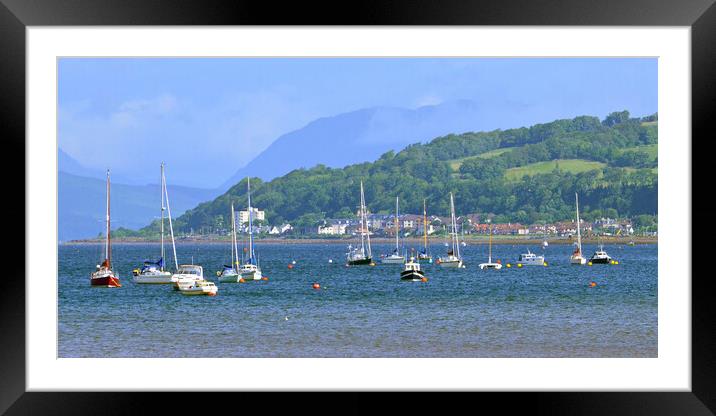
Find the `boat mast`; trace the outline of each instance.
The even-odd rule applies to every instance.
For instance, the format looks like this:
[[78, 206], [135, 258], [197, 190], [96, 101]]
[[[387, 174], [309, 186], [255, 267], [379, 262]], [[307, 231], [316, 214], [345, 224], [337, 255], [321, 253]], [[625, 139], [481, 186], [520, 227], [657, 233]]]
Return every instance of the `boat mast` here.
[[236, 257], [238, 257], [238, 252], [236, 244], [236, 234], [235, 223], [234, 210], [233, 201], [231, 204], [231, 214], [232, 230], [231, 253], [231, 268], [235, 267], [234, 258], [234, 254], [236, 250]]
[[[367, 210], [365, 202], [363, 182], [362, 180], [360, 184], [361, 190], [361, 230], [361, 247], [363, 255], [368, 258], [372, 257], [371, 247], [370, 242], [370, 235], [367, 224]], [[366, 251], [366, 247], [365, 243], [367, 240], [367, 254]]]
[[489, 235], [489, 246], [488, 259], [488, 263], [492, 263], [491, 254], [492, 235], [492, 224], [490, 220]]
[[396, 213], [395, 222], [396, 242], [396, 254], [398, 254], [399, 246], [399, 232], [398, 207], [398, 197], [396, 197]]
[[451, 213], [452, 239], [452, 243], [453, 253], [456, 253], [456, 258], [460, 258], [459, 248], [459, 244], [457, 241], [457, 226], [456, 222], [454, 204], [454, 200], [452, 192], [450, 193], [451, 207]]
[[[178, 270], [178, 263], [176, 251], [175, 240], [174, 236], [173, 229], [172, 219], [168, 194], [164, 172], [162, 168], [162, 176], [164, 187], [164, 192], [166, 204], [167, 211], [172, 242], [173, 255], [175, 264], [175, 270]], [[193, 258], [192, 261], [193, 263]]]
[[164, 190], [165, 186], [164, 179], [164, 162], [162, 162], [161, 165], [160, 185], [161, 201], [160, 231], [161, 235], [161, 248], [160, 252], [161, 264], [160, 270], [164, 272], [164, 259], [165, 255], [164, 242], [164, 215], [165, 207]]
[[107, 172], [106, 195], [107, 195], [106, 200], [106, 244], [105, 248], [107, 264], [107, 268], [111, 268], [111, 254], [110, 231], [110, 172], [108, 168]]
[[252, 218], [250, 192], [250, 177], [247, 177], [247, 184], [248, 206], [249, 228], [249, 263], [254, 265], [254, 255], [252, 229]]
[[423, 220], [424, 232], [424, 247], [426, 255], [427, 255], [427, 225], [426, 206], [426, 199], [424, 199], [424, 216]]
[[575, 193], [576, 208], [577, 220], [577, 227], [578, 247], [578, 251], [581, 256], [582, 253], [581, 239], [580, 224], [579, 214], [578, 201], [578, 195], [579, 194]]

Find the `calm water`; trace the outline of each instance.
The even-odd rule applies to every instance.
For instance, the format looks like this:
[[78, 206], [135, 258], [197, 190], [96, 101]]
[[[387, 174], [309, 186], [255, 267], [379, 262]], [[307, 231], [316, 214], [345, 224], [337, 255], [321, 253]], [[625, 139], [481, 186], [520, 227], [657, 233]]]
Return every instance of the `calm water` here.
[[[131, 270], [159, 252], [157, 244], [114, 244], [113, 253], [114, 270], [120, 273], [122, 288], [91, 288], [88, 276], [101, 257], [102, 245], [64, 245], [59, 247], [59, 357], [657, 357], [657, 245], [605, 246], [606, 252], [620, 261], [620, 265], [570, 266], [567, 262], [572, 246], [553, 245], [544, 250], [548, 267], [533, 266], [481, 272], [476, 266], [487, 259], [487, 245], [470, 245], [463, 248], [467, 268], [459, 270], [442, 269], [435, 265], [422, 265], [430, 281], [424, 283], [399, 281], [400, 265], [344, 267], [345, 245], [296, 245], [258, 244], [257, 249], [267, 281], [234, 284], [218, 283], [215, 273], [230, 255], [229, 244], [181, 244], [176, 247], [181, 262], [204, 265], [206, 277], [217, 282], [220, 291], [216, 297], [189, 297], [172, 290], [169, 285], [138, 285], [131, 280]], [[493, 245], [494, 258], [513, 263], [525, 246]], [[386, 253], [391, 245], [376, 245], [373, 253]], [[443, 253], [443, 245], [433, 245], [432, 253]], [[585, 253], [590, 256], [596, 246], [585, 246]], [[319, 282], [325, 289], [313, 290], [312, 283]], [[298, 263], [291, 269], [286, 266], [292, 259]], [[541, 253], [543, 249], [533, 246], [531, 251]], [[592, 280], [599, 286], [587, 287]]]

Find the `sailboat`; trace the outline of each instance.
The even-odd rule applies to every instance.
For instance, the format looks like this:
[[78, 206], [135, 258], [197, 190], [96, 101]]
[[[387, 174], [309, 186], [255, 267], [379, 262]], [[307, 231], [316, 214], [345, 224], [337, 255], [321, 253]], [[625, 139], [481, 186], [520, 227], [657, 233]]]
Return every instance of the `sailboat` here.
[[502, 267], [501, 263], [494, 263], [493, 264], [491, 255], [492, 241], [492, 225], [490, 221], [489, 234], [489, 243], [488, 262], [479, 264], [479, 268], [482, 270], [489, 269], [494, 269], [498, 270], [502, 268]]
[[398, 201], [398, 197], [396, 197], [396, 209], [395, 224], [396, 244], [395, 248], [391, 254], [382, 258], [381, 262], [385, 264], [403, 264], [405, 261], [405, 256], [399, 254], [399, 235], [400, 229], [399, 224]]
[[263, 276], [254, 251], [253, 238], [252, 212], [250, 190], [250, 179], [248, 176], [247, 179], [248, 214], [249, 241], [248, 254], [248, 259], [241, 266], [239, 272], [245, 280], [261, 280]]
[[428, 229], [426, 209], [426, 201], [424, 198], [423, 227], [423, 238], [424, 246], [422, 251], [418, 255], [418, 260], [428, 260], [428, 263], [432, 263], [432, 257], [429, 252], [427, 236], [428, 236]]
[[227, 283], [237, 283], [242, 277], [237, 271], [239, 263], [238, 258], [238, 249], [236, 233], [236, 226], [234, 206], [232, 202], [231, 207], [232, 236], [231, 247], [231, 261], [230, 265], [224, 265], [222, 270], [217, 273], [220, 282]]
[[453, 195], [451, 191], [450, 195], [451, 217], [451, 230], [450, 234], [451, 238], [451, 245], [448, 249], [446, 257], [439, 257], [437, 261], [439, 265], [443, 267], [464, 268], [462, 257], [460, 255], [460, 245], [458, 241], [457, 225], [456, 222]]
[[347, 265], [372, 265], [372, 255], [370, 241], [370, 235], [367, 224], [367, 213], [364, 194], [363, 183], [361, 180], [360, 187], [360, 226], [361, 246], [354, 248], [349, 245], [349, 251], [347, 254]]
[[577, 245], [573, 253], [570, 258], [570, 263], [576, 265], [582, 265], [586, 264], [586, 260], [582, 254], [581, 235], [580, 220], [579, 216], [578, 199], [578, 194], [575, 192], [576, 213], [577, 217]]
[[[172, 273], [164, 269], [165, 263], [164, 228], [165, 209], [166, 181], [164, 171], [164, 163], [161, 163], [161, 170], [160, 182], [161, 194], [161, 211], [160, 230], [161, 238], [160, 255], [159, 260], [155, 262], [149, 261], [144, 261], [142, 268], [133, 270], [134, 278], [134, 282], [140, 284], [167, 284], [172, 283]], [[172, 246], [175, 247], [173, 228], [171, 234], [172, 242]]]
[[110, 177], [109, 170], [107, 170], [106, 193], [106, 227], [105, 250], [105, 258], [101, 265], [96, 266], [97, 270], [91, 274], [90, 282], [92, 286], [101, 287], [121, 287], [119, 276], [112, 271], [111, 266], [111, 251], [110, 228]]

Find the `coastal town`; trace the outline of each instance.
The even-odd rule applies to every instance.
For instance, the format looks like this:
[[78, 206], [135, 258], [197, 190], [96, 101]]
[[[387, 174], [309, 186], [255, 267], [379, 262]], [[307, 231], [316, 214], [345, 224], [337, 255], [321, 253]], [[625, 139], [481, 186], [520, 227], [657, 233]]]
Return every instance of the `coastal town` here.
[[[361, 225], [358, 217], [321, 219], [311, 224], [269, 224], [266, 220], [266, 211], [252, 207], [253, 229], [254, 235], [272, 238], [344, 238], [360, 235]], [[496, 223], [487, 220], [483, 214], [468, 214], [456, 218], [459, 233], [466, 237], [488, 235], [491, 227], [493, 236], [508, 236], [528, 238], [570, 238], [577, 234], [577, 225], [575, 220], [550, 223], [521, 224], [516, 222]], [[649, 226], [637, 225], [630, 219], [599, 218], [592, 221], [580, 220], [581, 231], [585, 237], [599, 236], [608, 237], [657, 237], [656, 223]], [[434, 215], [423, 216], [416, 214], [399, 214], [397, 228], [402, 238], [423, 237], [426, 227], [428, 236], [442, 236], [447, 235], [451, 218]], [[367, 213], [368, 234], [375, 238], [388, 238], [395, 237], [396, 227], [395, 214], [387, 214]], [[178, 238], [220, 238], [230, 233], [230, 224], [224, 224], [218, 216], [215, 227], [194, 230]], [[237, 233], [248, 233], [249, 212], [246, 210], [236, 211]]]

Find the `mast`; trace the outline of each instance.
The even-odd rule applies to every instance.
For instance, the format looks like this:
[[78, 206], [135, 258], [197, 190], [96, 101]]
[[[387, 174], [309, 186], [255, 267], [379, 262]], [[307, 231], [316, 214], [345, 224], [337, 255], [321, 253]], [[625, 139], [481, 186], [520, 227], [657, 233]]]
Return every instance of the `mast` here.
[[161, 244], [160, 257], [162, 262], [160, 270], [164, 272], [164, 261], [165, 254], [164, 243], [164, 213], [165, 207], [164, 190], [165, 186], [164, 179], [164, 162], [162, 162], [160, 172], [161, 170], [160, 183], [161, 205], [161, 218], [160, 222]]
[[172, 242], [173, 255], [175, 264], [175, 270], [178, 270], [178, 262], [176, 253], [176, 249], [174, 236], [173, 229], [172, 219], [169, 201], [168, 194], [164, 172], [162, 168], [162, 176], [164, 187], [164, 192], [166, 204], [167, 211]]
[[456, 258], [460, 258], [459, 248], [459, 244], [457, 241], [457, 227], [455, 215], [454, 202], [453, 194], [451, 191], [450, 195], [451, 205], [451, 213], [452, 239], [452, 243], [453, 253], [456, 253]]
[[424, 199], [424, 216], [423, 220], [424, 232], [424, 247], [426, 255], [427, 255], [427, 225], [426, 206], [426, 199]]
[[398, 197], [396, 197], [396, 215], [395, 222], [396, 242], [396, 254], [398, 253], [399, 247], [399, 232], [398, 207]]
[[581, 239], [580, 224], [579, 214], [578, 201], [578, 195], [579, 194], [575, 193], [576, 208], [577, 220], [577, 229], [578, 245], [578, 249], [580, 256], [582, 253]]
[[492, 263], [491, 255], [491, 251], [492, 233], [492, 224], [490, 220], [489, 235], [489, 248], [488, 259], [488, 263]]
[[247, 184], [248, 206], [249, 228], [249, 263], [254, 265], [254, 256], [252, 228], [252, 212], [250, 194], [250, 177], [247, 177]]
[[238, 251], [236, 245], [236, 234], [235, 223], [234, 210], [233, 201], [231, 204], [231, 212], [232, 230], [231, 253], [231, 268], [235, 267], [234, 258], [234, 254], [236, 250], [236, 257], [238, 257]]
[[107, 172], [106, 195], [107, 195], [106, 202], [106, 242], [105, 249], [107, 264], [107, 268], [111, 268], [111, 254], [110, 231], [110, 172], [108, 168]]
[[[361, 205], [361, 247], [363, 255], [369, 258], [372, 257], [371, 247], [370, 242], [370, 235], [367, 224], [367, 211], [365, 201], [363, 184], [362, 180], [360, 184], [361, 192], [361, 199], [360, 197]], [[367, 253], [366, 250], [366, 240], [367, 242]]]

